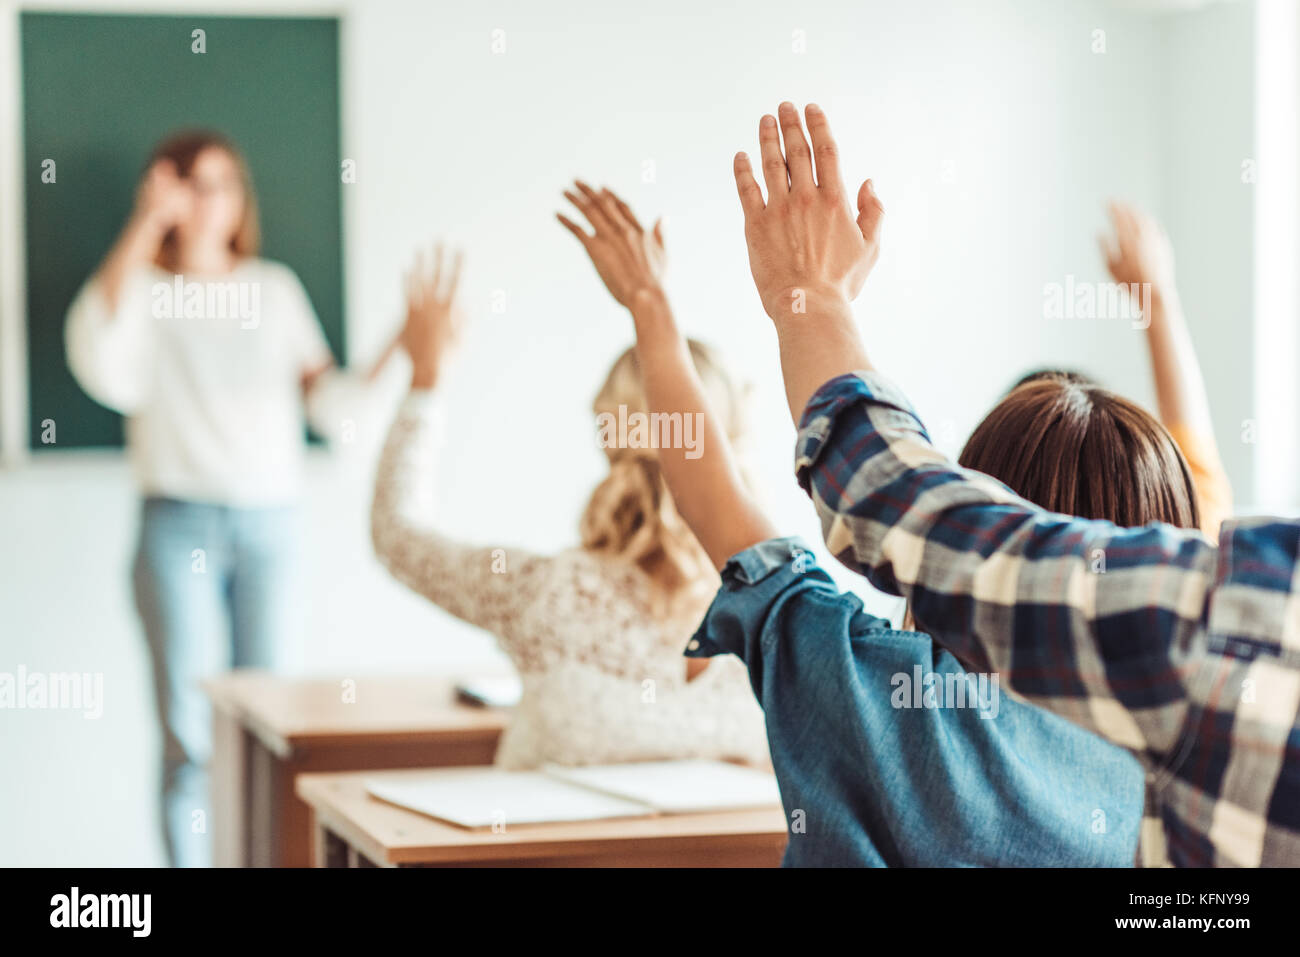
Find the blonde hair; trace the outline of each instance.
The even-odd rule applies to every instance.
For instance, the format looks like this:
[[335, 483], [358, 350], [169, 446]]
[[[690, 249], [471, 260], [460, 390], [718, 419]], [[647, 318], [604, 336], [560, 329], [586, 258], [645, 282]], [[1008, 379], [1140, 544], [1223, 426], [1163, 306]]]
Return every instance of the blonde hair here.
[[[634, 448], [610, 445], [604, 449], [610, 464], [609, 474], [594, 490], [579, 522], [581, 545], [588, 550], [635, 563], [671, 598], [684, 597], [703, 583], [711, 590], [716, 586], [716, 570], [677, 510], [661, 473], [656, 448]], [[743, 416], [748, 390], [731, 378], [712, 349], [695, 340], [687, 340], [690, 354], [721, 428], [734, 445], [743, 442], [745, 431]], [[593, 402], [593, 413], [615, 417], [648, 411], [639, 365], [634, 346], [619, 355]]]

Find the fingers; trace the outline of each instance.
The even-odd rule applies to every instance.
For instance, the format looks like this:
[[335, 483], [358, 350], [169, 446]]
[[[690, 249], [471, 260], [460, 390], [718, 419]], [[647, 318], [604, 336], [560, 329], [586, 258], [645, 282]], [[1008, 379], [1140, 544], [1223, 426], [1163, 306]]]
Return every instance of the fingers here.
[[149, 178], [156, 180], [177, 180], [180, 178], [177, 166], [173, 160], [167, 157], [163, 157], [154, 162], [150, 167], [147, 174]]
[[598, 235], [603, 231], [610, 232], [617, 230], [616, 219], [610, 215], [599, 195], [588, 185], [584, 182], [575, 179], [575, 185], [581, 193], [581, 202], [577, 204], [593, 227]]
[[621, 239], [635, 239], [644, 235], [644, 229], [630, 206], [606, 186], [597, 191], [581, 180], [575, 180], [574, 184], [578, 192], [564, 190], [564, 196], [580, 210], [592, 227], [594, 235], [589, 233], [572, 220], [562, 214], [557, 213], [558, 220], [590, 250], [590, 243], [596, 240]]
[[744, 152], [738, 152], [734, 158], [733, 167], [740, 203], [746, 218], [762, 211], [765, 207], [762, 193], [754, 177], [749, 158]]
[[422, 303], [425, 293], [425, 252], [422, 248], [416, 251], [414, 260], [406, 276], [406, 295], [408, 303], [414, 306]]
[[785, 160], [788, 171], [791, 191], [811, 190], [815, 186], [810, 148], [804, 134], [797, 109], [789, 102], [783, 102], [777, 110], [784, 144]]
[[431, 264], [424, 248], [417, 250], [413, 263], [404, 276], [403, 283], [408, 304], [416, 308], [430, 301], [449, 303], [454, 299], [459, 287], [464, 258], [462, 250], [457, 249], [448, 266], [444, 244], [439, 242], [434, 245]]
[[436, 297], [441, 287], [444, 264], [444, 248], [442, 242], [437, 242], [434, 248], [434, 264], [433, 269], [428, 281], [429, 288], [429, 292]]
[[883, 205], [874, 190], [874, 186], [871, 179], [866, 179], [860, 187], [857, 199], [859, 214], [857, 218], [857, 224], [864, 237], [869, 240], [876, 238], [879, 232], [884, 213]]
[[1113, 200], [1110, 204], [1110, 211], [1116, 234], [1118, 245], [1121, 251], [1127, 249], [1135, 239], [1138, 232], [1138, 221], [1134, 210], [1130, 205]]
[[463, 250], [457, 249], [450, 268], [442, 297], [449, 302], [454, 301], [459, 285], [463, 262]]
[[[569, 190], [564, 190], [564, 198], [574, 205], [591, 227], [591, 231], [597, 235], [606, 234], [615, 227], [604, 211], [585, 192]], [[591, 191], [591, 187], [584, 184], [577, 189], [581, 189], [585, 186], [587, 191]]]
[[838, 148], [832, 136], [828, 120], [824, 112], [816, 104], [809, 104], [806, 108], [807, 126], [814, 154], [817, 185], [823, 189], [838, 192], [843, 189], [840, 173]]
[[1109, 234], [1104, 233], [1097, 236], [1099, 249], [1102, 257], [1103, 263], [1112, 274], [1114, 273], [1119, 257], [1118, 251], [1114, 244], [1113, 239]]
[[[790, 192], [819, 188], [842, 195], [843, 185], [839, 167], [839, 152], [824, 111], [814, 103], [806, 107], [808, 137], [804, 132], [797, 109], [788, 101], [780, 104], [776, 117], [767, 114], [761, 118], [759, 127], [760, 159], [769, 204]], [[742, 153], [736, 155], [733, 166], [742, 207], [747, 216], [764, 209], [761, 193], [754, 178], [748, 157]]]
[[625, 233], [629, 231], [640, 233], [639, 226], [634, 226], [624, 214], [616, 198], [607, 188], [603, 188], [596, 194], [596, 200], [605, 214], [617, 230], [621, 233]]
[[608, 188], [602, 188], [602, 196], [613, 204], [613, 208], [623, 221], [624, 225], [635, 230], [639, 234], [643, 233], [643, 229], [634, 213], [628, 205]]
[[402, 279], [403, 293], [408, 306], [413, 306], [417, 304], [417, 294], [416, 273], [414, 267], [410, 267], [404, 273]]
[[786, 161], [782, 155], [776, 117], [765, 115], [760, 119], [759, 134], [761, 165], [770, 202], [789, 193], [789, 182]]
[[586, 247], [588, 242], [592, 238], [583, 228], [572, 221], [562, 213], [556, 213], [557, 219]]

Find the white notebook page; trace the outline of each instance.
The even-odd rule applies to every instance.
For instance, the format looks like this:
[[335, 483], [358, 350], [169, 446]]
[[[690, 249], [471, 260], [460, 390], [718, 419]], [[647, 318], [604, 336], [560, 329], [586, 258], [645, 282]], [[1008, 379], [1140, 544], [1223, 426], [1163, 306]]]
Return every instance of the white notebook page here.
[[468, 828], [503, 827], [525, 824], [568, 822], [651, 815], [654, 810], [641, 803], [592, 790], [537, 771], [509, 771], [486, 768], [433, 770], [405, 781], [384, 781], [373, 779], [366, 782], [366, 790], [374, 797], [444, 821]]
[[780, 796], [774, 775], [770, 772], [720, 761], [698, 760], [677, 760], [580, 767], [547, 766], [545, 772], [560, 780], [582, 785], [609, 795], [644, 804], [662, 813], [686, 813], [780, 806]]

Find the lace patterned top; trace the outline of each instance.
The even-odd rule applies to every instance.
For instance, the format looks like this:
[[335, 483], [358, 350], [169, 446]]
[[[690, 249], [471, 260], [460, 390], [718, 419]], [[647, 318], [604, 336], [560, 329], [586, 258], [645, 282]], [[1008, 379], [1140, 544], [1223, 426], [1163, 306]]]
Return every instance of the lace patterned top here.
[[378, 467], [371, 517], [373, 545], [380, 560], [395, 577], [454, 616], [493, 633], [521, 676], [522, 697], [501, 740], [496, 765], [520, 770], [549, 762], [572, 765], [675, 758], [732, 758], [765, 765], [769, 761], [763, 716], [751, 690], [745, 665], [733, 656], [721, 656], [688, 682], [683, 652], [708, 603], [686, 611], [669, 612], [655, 586], [641, 568], [576, 548], [553, 555], [539, 555], [512, 548], [467, 545], [440, 533], [432, 520], [434, 463], [441, 431], [432, 393], [415, 391], [405, 400], [390, 431]]

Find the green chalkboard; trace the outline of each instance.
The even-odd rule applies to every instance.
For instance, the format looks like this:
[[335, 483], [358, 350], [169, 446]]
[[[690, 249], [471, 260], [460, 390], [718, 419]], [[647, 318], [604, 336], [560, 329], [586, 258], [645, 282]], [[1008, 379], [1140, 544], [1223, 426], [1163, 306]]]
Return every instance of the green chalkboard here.
[[[63, 321], [73, 297], [110, 247], [131, 209], [136, 184], [152, 147], [168, 134], [182, 128], [214, 128], [226, 134], [246, 153], [258, 193], [262, 228], [262, 256], [287, 263], [303, 279], [337, 359], [344, 358], [343, 316], [338, 21], [333, 18], [176, 17], [22, 13], [21, 20], [30, 436], [33, 449], [42, 447], [40, 422], [51, 418], [57, 425], [57, 446], [113, 446], [122, 444], [121, 419], [83, 394], [68, 370], [63, 347]], [[206, 53], [192, 52], [192, 31], [205, 30]], [[42, 182], [43, 162], [54, 160], [55, 183]]]

